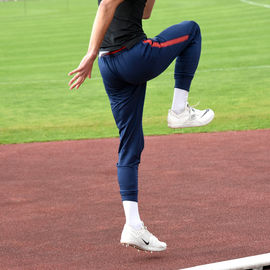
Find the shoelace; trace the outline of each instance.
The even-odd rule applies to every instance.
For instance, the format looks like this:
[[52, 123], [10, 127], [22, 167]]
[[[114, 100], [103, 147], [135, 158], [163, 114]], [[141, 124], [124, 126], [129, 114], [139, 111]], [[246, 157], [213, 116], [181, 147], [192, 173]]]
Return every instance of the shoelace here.
[[149, 236], [153, 236], [153, 234], [148, 231], [147, 226], [146, 227], [143, 223], [143, 228], [151, 235]]
[[148, 232], [150, 236], [149, 239], [152, 237], [153, 239], [157, 239], [159, 241], [157, 237], [152, 234], [152, 233], [148, 231], [147, 226], [143, 225], [144, 229]]
[[200, 102], [199, 100], [196, 104], [191, 106], [187, 103], [187, 107], [188, 107], [190, 111], [195, 112], [195, 107], [197, 107], [200, 103]]

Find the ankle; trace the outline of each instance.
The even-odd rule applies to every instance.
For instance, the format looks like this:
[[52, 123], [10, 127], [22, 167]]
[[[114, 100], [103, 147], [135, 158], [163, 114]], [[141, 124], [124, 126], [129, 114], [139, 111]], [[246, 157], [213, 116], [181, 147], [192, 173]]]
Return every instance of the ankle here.
[[139, 230], [142, 226], [142, 222], [140, 218], [138, 206], [138, 203], [133, 201], [123, 201], [123, 205], [126, 219], [126, 224], [130, 226], [136, 230]]
[[171, 110], [177, 114], [180, 114], [184, 112], [187, 105], [188, 97], [189, 92], [188, 91], [183, 89], [175, 88], [174, 91], [174, 95]]
[[143, 222], [142, 221], [138, 223], [133, 223], [131, 224], [127, 222], [126, 221], [126, 225], [127, 225], [131, 227], [135, 230], [137, 230], [137, 231], [142, 229], [143, 227]]

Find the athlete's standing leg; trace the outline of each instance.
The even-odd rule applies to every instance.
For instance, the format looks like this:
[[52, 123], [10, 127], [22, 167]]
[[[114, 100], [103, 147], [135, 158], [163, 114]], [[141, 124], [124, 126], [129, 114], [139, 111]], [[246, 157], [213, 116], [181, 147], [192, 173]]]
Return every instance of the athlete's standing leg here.
[[[108, 55], [99, 58], [99, 65], [106, 91], [110, 100], [111, 107], [117, 127], [118, 127], [120, 136], [119, 155], [117, 166], [119, 186], [126, 218], [126, 222], [121, 237], [121, 243], [145, 250], [150, 251], [161, 251], [166, 249], [166, 244], [160, 241], [150, 233], [144, 225], [140, 218], [138, 207], [138, 169], [140, 161], [140, 157], [144, 146], [144, 140], [142, 124], [142, 119], [144, 102], [146, 86], [146, 82], [138, 84], [133, 84], [121, 79], [121, 70], [119, 74], [116, 68], [118, 59], [122, 55], [117, 53], [114, 55]], [[131, 65], [127, 65], [125, 69], [136, 72]]]

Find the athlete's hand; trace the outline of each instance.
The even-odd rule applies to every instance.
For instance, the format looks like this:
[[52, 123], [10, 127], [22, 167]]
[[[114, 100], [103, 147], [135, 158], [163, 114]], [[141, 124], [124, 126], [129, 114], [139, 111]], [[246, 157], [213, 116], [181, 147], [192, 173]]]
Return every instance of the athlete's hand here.
[[93, 66], [94, 60], [95, 62], [96, 56], [94, 55], [86, 54], [83, 58], [79, 66], [75, 70], [71, 71], [68, 75], [70, 76], [74, 74], [76, 74], [70, 81], [69, 83], [70, 89], [71, 90], [76, 87], [77, 90], [85, 80], [87, 78], [85, 77], [91, 78], [91, 73]]

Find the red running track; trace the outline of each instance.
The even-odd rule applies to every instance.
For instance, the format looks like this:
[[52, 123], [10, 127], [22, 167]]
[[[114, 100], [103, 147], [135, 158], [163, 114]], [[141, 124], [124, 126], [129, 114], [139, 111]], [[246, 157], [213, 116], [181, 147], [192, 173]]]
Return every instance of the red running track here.
[[0, 269], [47, 269], [132, 269], [176, 269], [270, 252], [270, 130], [256, 131], [176, 135], [147, 137], [140, 170], [140, 199], [141, 215], [146, 225], [162, 240], [168, 243], [168, 251], [158, 254], [137, 253], [135, 249], [122, 247], [119, 242], [124, 219], [118, 188], [115, 165], [117, 157], [118, 139], [71, 141], [0, 146]]

